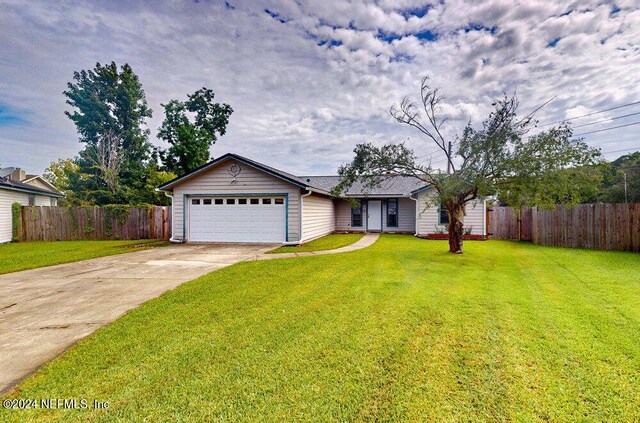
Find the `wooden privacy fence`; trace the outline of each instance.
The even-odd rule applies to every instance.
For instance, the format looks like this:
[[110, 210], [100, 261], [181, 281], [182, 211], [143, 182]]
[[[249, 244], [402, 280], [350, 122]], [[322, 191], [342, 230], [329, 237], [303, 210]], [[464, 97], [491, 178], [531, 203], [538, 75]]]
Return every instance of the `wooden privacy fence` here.
[[640, 252], [640, 204], [582, 204], [572, 207], [558, 206], [552, 210], [539, 210], [535, 208], [523, 209], [518, 217], [512, 208], [495, 206], [491, 209], [489, 222], [489, 233], [491, 238], [498, 239], [527, 240], [535, 244], [566, 247], [630, 251]]
[[511, 207], [499, 207], [495, 206], [489, 210], [490, 214], [488, 221], [489, 223], [489, 231], [490, 237], [496, 239], [523, 240], [532, 241], [531, 227], [532, 209], [522, 209], [519, 217]]
[[19, 241], [93, 240], [126, 239], [169, 239], [171, 235], [171, 207], [154, 206], [144, 207], [122, 206], [88, 207], [56, 207], [22, 206], [20, 220], [16, 229], [15, 237]]

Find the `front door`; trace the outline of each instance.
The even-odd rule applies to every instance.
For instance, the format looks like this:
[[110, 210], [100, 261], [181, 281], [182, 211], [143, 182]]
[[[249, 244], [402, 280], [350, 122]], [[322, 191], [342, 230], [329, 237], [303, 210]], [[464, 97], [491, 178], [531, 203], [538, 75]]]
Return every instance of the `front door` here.
[[367, 217], [368, 221], [367, 230], [370, 231], [382, 231], [382, 202], [379, 200], [370, 200], [368, 202]]

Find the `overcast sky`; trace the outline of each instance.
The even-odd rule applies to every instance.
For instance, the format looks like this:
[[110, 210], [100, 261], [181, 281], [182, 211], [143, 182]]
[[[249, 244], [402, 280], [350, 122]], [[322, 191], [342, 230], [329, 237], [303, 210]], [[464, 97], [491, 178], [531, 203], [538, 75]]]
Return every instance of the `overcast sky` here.
[[[321, 0], [159, 2], [105, 1], [0, 1], [0, 166], [19, 166], [38, 174], [56, 159], [73, 157], [81, 148], [62, 93], [75, 70], [90, 69], [98, 62], [129, 63], [139, 76], [154, 116], [148, 121], [152, 143], [163, 145], [155, 136], [164, 114], [160, 103], [182, 98], [203, 86], [214, 89], [217, 101], [229, 103], [234, 108], [226, 135], [212, 149], [213, 156], [235, 152], [297, 174], [334, 174], [339, 164], [349, 161], [356, 143], [408, 142], [419, 156], [427, 156], [437, 148], [391, 119], [387, 109], [406, 95], [418, 96], [421, 76], [430, 75], [447, 100], [442, 113], [451, 118], [446, 134], [458, 134], [468, 120], [479, 125], [490, 109], [492, 99], [517, 90], [524, 114], [554, 96], [558, 97], [537, 115], [542, 124], [640, 101], [640, 12], [637, 1], [544, 1], [428, 2], [416, 0], [341, 1]], [[640, 125], [585, 135], [585, 140], [604, 151], [610, 160], [640, 145]], [[576, 134], [640, 121], [640, 104], [573, 120]], [[634, 113], [639, 114], [593, 125], [586, 124]]]

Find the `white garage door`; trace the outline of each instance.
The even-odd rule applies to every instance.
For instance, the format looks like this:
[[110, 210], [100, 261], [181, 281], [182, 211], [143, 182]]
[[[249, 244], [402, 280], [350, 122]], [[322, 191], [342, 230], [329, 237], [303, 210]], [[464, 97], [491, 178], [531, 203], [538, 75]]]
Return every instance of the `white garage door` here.
[[189, 241], [202, 242], [250, 242], [277, 243], [284, 242], [286, 238], [286, 214], [284, 197], [235, 197], [231, 198], [211, 197], [190, 198], [189, 205]]

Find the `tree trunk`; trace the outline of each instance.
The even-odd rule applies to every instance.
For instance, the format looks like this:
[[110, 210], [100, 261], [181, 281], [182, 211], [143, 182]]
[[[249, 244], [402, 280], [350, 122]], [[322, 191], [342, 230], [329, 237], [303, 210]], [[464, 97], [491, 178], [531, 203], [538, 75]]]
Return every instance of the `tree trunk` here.
[[451, 204], [447, 209], [449, 217], [448, 233], [449, 241], [449, 252], [457, 254], [462, 254], [463, 250], [463, 240], [464, 232], [462, 219], [464, 215], [464, 205], [456, 204]]

